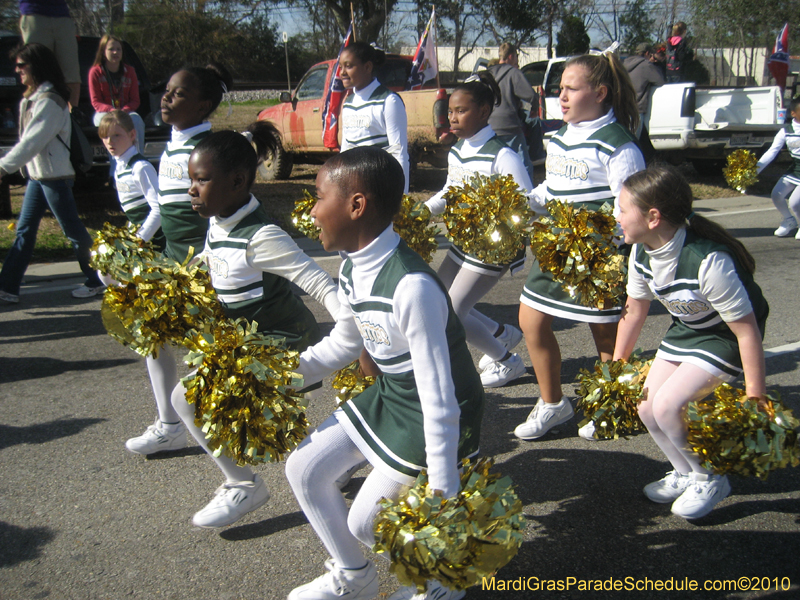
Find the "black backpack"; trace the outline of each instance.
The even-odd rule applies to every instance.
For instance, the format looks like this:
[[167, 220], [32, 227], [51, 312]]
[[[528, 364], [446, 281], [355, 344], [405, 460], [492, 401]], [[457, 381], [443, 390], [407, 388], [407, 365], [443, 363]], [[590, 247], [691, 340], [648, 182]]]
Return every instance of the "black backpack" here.
[[[70, 156], [70, 162], [76, 174], [89, 172], [93, 165], [93, 150], [80, 125], [73, 113], [70, 113], [71, 129], [69, 144], [58, 135], [56, 136], [61, 143], [69, 150]], [[61, 108], [66, 108], [66, 103], [60, 95], [52, 92], [46, 92], [42, 97], [47, 97], [55, 101]]]

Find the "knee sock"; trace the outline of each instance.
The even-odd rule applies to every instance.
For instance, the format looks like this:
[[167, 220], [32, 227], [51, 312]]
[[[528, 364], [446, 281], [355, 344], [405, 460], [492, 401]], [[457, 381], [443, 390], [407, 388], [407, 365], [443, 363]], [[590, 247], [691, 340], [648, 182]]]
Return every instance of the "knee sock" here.
[[374, 521], [381, 507], [378, 503], [381, 498], [394, 499], [398, 498], [408, 487], [393, 480], [374, 468], [362, 485], [352, 505], [348, 515], [348, 527], [352, 534], [364, 544], [369, 547], [374, 546]]
[[159, 349], [157, 359], [151, 355], [146, 357], [146, 363], [156, 403], [160, 422], [167, 424], [178, 424], [180, 420], [172, 405], [171, 398], [172, 391], [178, 383], [177, 367], [174, 354], [170, 346], [164, 346]]
[[475, 304], [497, 283], [499, 277], [482, 274], [462, 268], [458, 272], [449, 288], [449, 293], [453, 307], [462, 322], [465, 329], [467, 341], [494, 360], [500, 360], [505, 356], [507, 351], [503, 345], [494, 335], [500, 325], [473, 308]]
[[335, 484], [336, 479], [348, 470], [363, 461], [364, 457], [332, 414], [328, 419], [306, 438], [297, 449], [291, 453], [286, 464], [286, 475], [301, 508], [317, 534], [338, 566], [349, 569], [358, 569], [364, 566], [366, 560], [358, 541], [348, 527], [348, 510], [342, 494]]
[[789, 219], [792, 215], [787, 204], [787, 197], [795, 191], [796, 192], [800, 187], [787, 181], [785, 177], [781, 177], [774, 187], [771, 193], [771, 198], [776, 208], [779, 212], [782, 220]]
[[248, 467], [240, 467], [230, 458], [224, 455], [214, 456], [210, 450], [204, 433], [194, 422], [195, 406], [188, 403], [185, 398], [186, 388], [180, 383], [175, 387], [171, 397], [172, 405], [187, 429], [198, 443], [211, 457], [226, 477], [227, 482], [252, 481], [254, 476], [253, 471]]

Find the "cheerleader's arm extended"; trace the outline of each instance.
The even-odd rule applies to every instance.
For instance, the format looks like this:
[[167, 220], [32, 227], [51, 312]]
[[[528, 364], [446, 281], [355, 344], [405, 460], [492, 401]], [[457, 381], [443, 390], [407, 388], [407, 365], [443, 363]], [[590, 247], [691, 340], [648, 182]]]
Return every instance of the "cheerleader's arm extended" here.
[[761, 334], [754, 313], [752, 312], [744, 317], [727, 323], [727, 324], [738, 340], [740, 354], [744, 371], [745, 383], [745, 391], [748, 397], [763, 398], [766, 393], [766, 376], [765, 361]]
[[613, 360], [626, 359], [630, 356], [633, 350], [649, 311], [650, 300], [644, 299], [638, 299], [628, 296], [622, 314], [618, 327]]

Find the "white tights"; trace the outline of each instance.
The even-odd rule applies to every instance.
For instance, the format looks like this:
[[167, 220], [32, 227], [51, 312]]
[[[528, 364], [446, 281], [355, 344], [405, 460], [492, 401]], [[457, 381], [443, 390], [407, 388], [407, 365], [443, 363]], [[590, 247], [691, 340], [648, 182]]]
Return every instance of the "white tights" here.
[[348, 512], [344, 498], [334, 481], [348, 470], [364, 460], [364, 456], [332, 414], [290, 454], [286, 464], [286, 475], [301, 508], [330, 555], [339, 567], [351, 569], [362, 568], [366, 561], [359, 541], [371, 548], [374, 543], [373, 524], [380, 507], [377, 503], [382, 498], [395, 499], [408, 488], [374, 469], [367, 477]]
[[[782, 176], [772, 190], [771, 197], [774, 204], [783, 219], [791, 218], [793, 212], [800, 221], [800, 185], [791, 182], [784, 176]], [[787, 197], [788, 199], [788, 207], [787, 204]]]
[[214, 456], [210, 450], [204, 432], [194, 424], [195, 409], [193, 405], [189, 404], [185, 398], [186, 390], [183, 384], [179, 383], [173, 388], [171, 399], [172, 405], [187, 429], [203, 449], [209, 454], [225, 476], [228, 482], [252, 481], [254, 476], [253, 471], [248, 467], [240, 467], [230, 458], [224, 455]]
[[165, 345], [159, 349], [157, 359], [151, 355], [146, 357], [146, 364], [156, 402], [160, 422], [171, 424], [179, 423], [180, 419], [174, 409], [171, 400], [172, 393], [179, 380], [174, 352], [171, 347]]
[[682, 474], [687, 474], [692, 471], [707, 474], [711, 472], [701, 467], [699, 457], [687, 447], [687, 428], [683, 419], [688, 403], [705, 398], [723, 381], [699, 367], [688, 363], [677, 363], [655, 358], [643, 387], [647, 390], [647, 400], [639, 405], [639, 415], [656, 443], [664, 453], [676, 471]]
[[507, 352], [503, 344], [494, 336], [500, 327], [498, 323], [474, 309], [475, 304], [487, 293], [491, 290], [508, 268], [507, 265], [498, 276], [482, 274], [462, 267], [447, 254], [437, 274], [447, 289], [454, 309], [465, 329], [467, 341], [495, 361], [501, 360]]

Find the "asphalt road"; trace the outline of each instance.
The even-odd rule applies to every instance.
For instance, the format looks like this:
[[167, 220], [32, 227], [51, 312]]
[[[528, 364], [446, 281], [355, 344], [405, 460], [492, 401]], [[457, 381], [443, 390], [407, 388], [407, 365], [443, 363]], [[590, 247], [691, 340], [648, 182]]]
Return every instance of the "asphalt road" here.
[[[189, 519], [208, 501], [223, 478], [198, 446], [148, 459], [125, 452], [124, 440], [141, 433], [156, 415], [143, 360], [105, 335], [99, 316], [100, 300], [75, 301], [68, 291], [80, 283], [75, 264], [31, 267], [19, 306], [0, 306], [0, 599], [82, 599], [269, 600], [283, 598], [294, 587], [320, 575], [327, 555], [296, 504], [279, 463], [257, 468], [272, 490], [272, 501], [233, 526], [220, 530], [193, 529]], [[800, 598], [800, 468], [773, 472], [767, 481], [733, 478], [733, 493], [707, 517], [692, 524], [670, 514], [668, 506], [649, 503], [640, 492], [644, 484], [660, 478], [669, 466], [647, 434], [612, 442], [589, 443], [577, 437], [577, 418], [537, 442], [520, 442], [510, 432], [529, 412], [538, 389], [530, 373], [511, 386], [489, 392], [482, 441], [483, 452], [496, 458], [496, 469], [514, 478], [527, 521], [526, 540], [516, 558], [497, 575], [512, 589], [469, 589], [466, 598], [586, 598], [674, 599], [729, 598]], [[766, 337], [768, 381], [800, 415], [800, 332], [799, 241], [772, 237], [778, 218], [768, 198], [744, 197], [696, 202], [696, 211], [715, 218], [743, 240], [758, 261], [757, 279], [772, 306]], [[595, 359], [588, 327], [558, 321], [557, 330], [564, 358], [563, 381], [568, 384]], [[523, 277], [505, 277], [478, 307], [499, 320], [515, 323]], [[638, 343], [644, 350], [654, 350], [669, 318], [655, 308]], [[320, 423], [335, 405], [329, 390], [308, 411], [313, 424]], [[381, 558], [381, 594], [389, 595], [397, 587]], [[319, 263], [335, 274], [339, 258], [322, 256]], [[331, 326], [324, 309], [309, 300], [317, 319]], [[581, 591], [581, 581], [602, 587], [619, 591]], [[344, 490], [351, 499], [364, 473]], [[693, 580], [700, 589], [685, 591]], [[523, 582], [528, 591], [514, 591]], [[663, 581], [669, 589], [654, 589]]]

